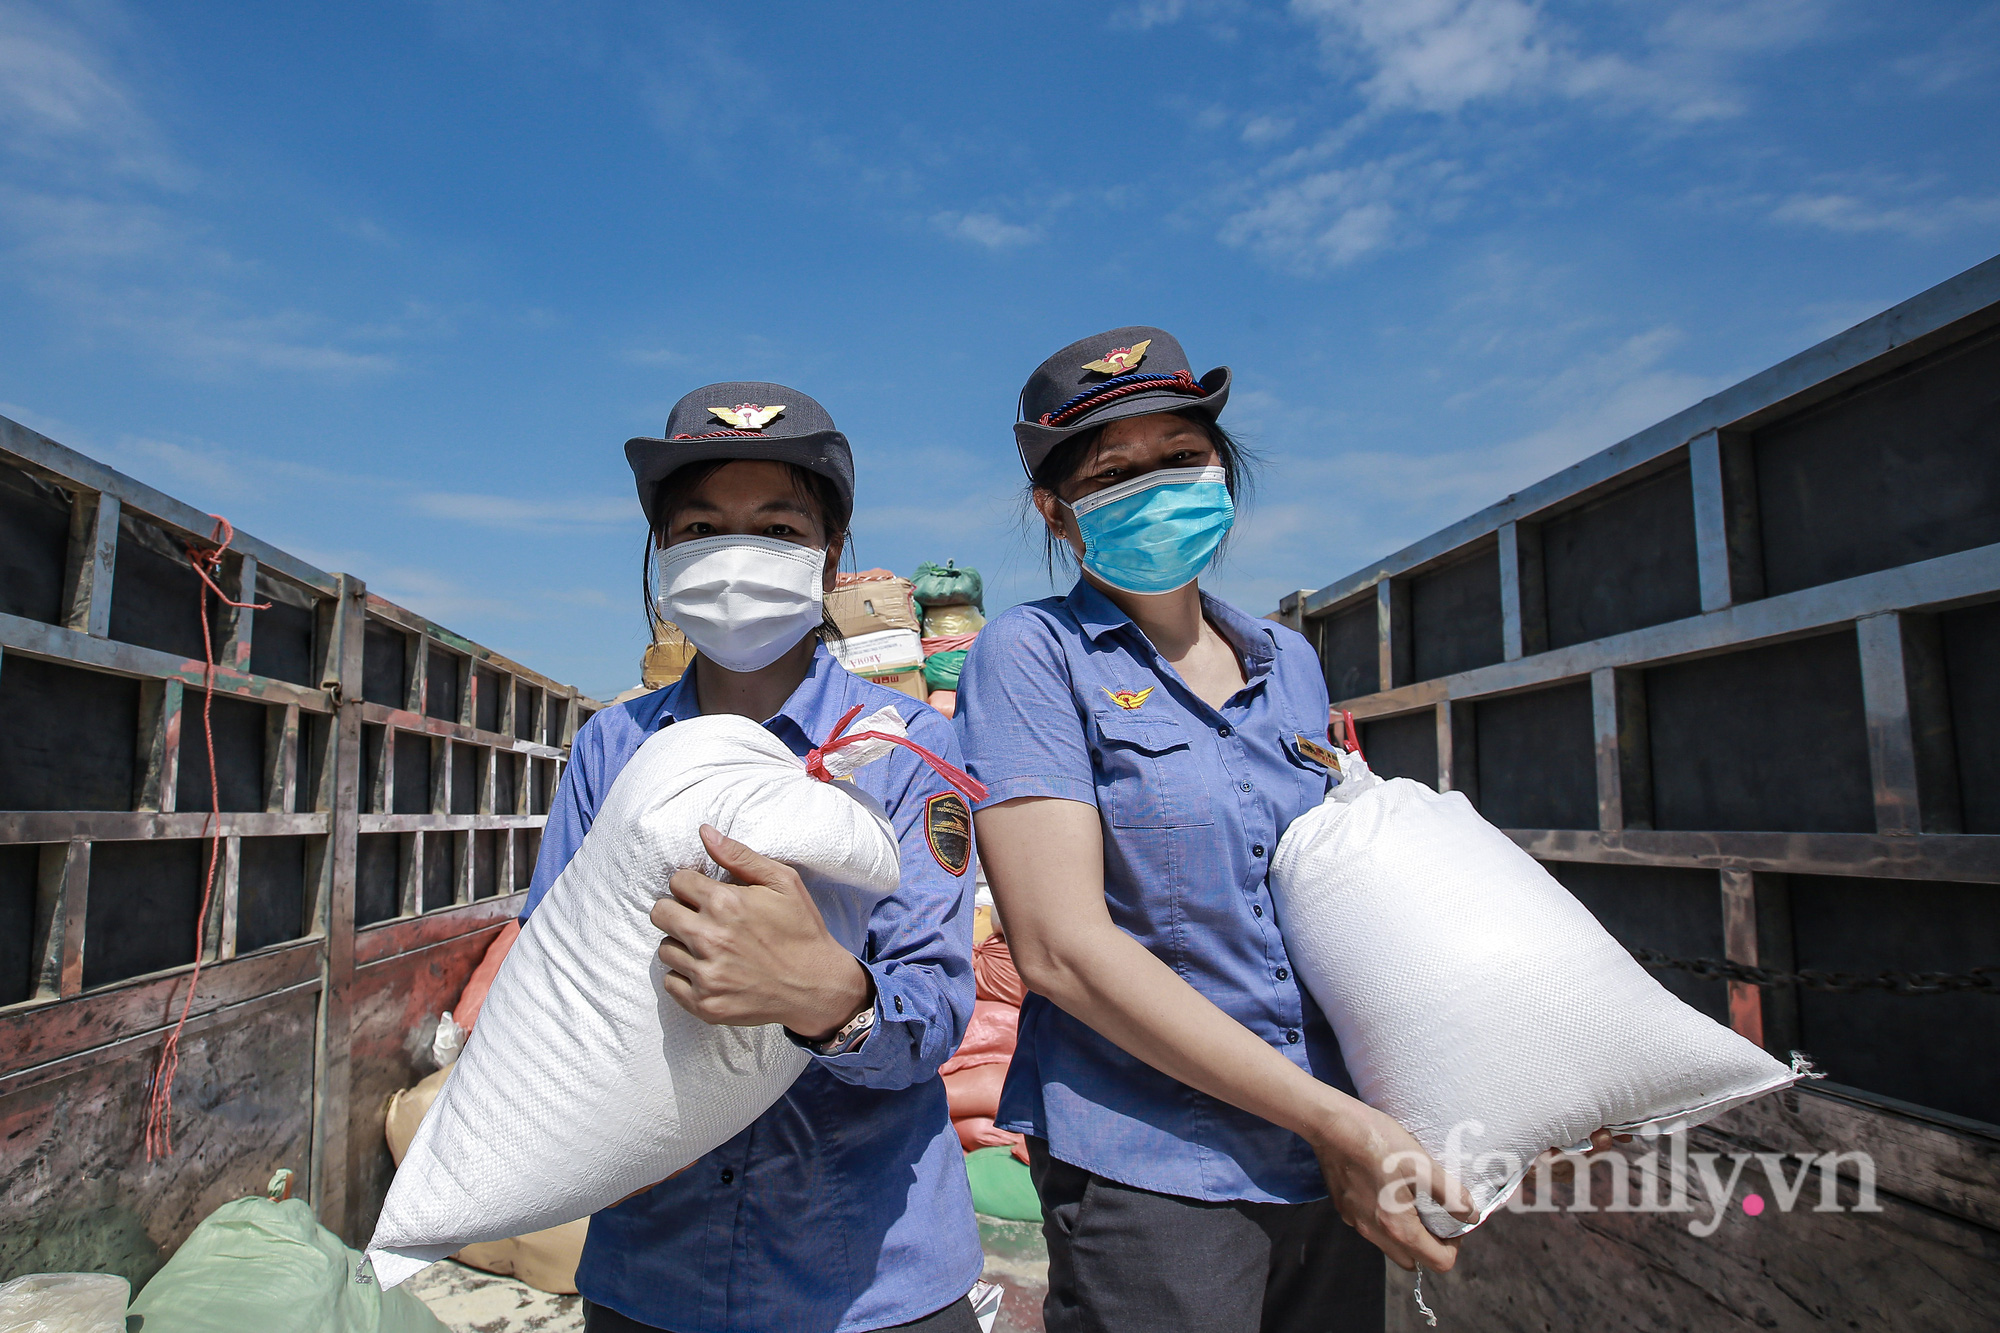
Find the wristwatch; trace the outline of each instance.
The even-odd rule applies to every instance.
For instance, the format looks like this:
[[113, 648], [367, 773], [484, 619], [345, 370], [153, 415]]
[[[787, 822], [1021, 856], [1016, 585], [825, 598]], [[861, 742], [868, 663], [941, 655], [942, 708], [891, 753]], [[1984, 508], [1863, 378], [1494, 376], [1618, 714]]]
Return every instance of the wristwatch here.
[[794, 1041], [819, 1056], [830, 1057], [848, 1054], [860, 1048], [874, 1025], [877, 1005], [872, 998], [867, 1005], [829, 1038], [822, 1042], [813, 1042], [792, 1034]]

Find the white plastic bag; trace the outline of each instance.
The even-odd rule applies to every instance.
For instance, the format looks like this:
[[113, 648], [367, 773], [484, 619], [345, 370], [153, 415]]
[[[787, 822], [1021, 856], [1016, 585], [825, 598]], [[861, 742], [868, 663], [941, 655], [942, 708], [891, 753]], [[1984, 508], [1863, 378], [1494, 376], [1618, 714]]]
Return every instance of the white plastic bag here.
[[1464, 1233], [1503, 1203], [1542, 1151], [1583, 1147], [1597, 1128], [1652, 1136], [1681, 1130], [1802, 1077], [1749, 1041], [1672, 997], [1543, 867], [1479, 816], [1461, 792], [1440, 794], [1410, 779], [1381, 780], [1351, 753], [1342, 758], [1342, 781], [1321, 805], [1289, 826], [1272, 861], [1271, 883], [1287, 948], [1307, 988], [1331, 1021], [1360, 1098], [1400, 1122], [1470, 1192], [1479, 1220], [1463, 1225], [1421, 1195], [1417, 1205], [1431, 1231], [1443, 1237]]
[[455, 1062], [469, 1033], [456, 1022], [451, 1011], [442, 1011], [431, 1045], [431, 1057], [440, 1070]]
[[96, 1273], [45, 1273], [20, 1276], [0, 1285], [0, 1333], [125, 1333], [129, 1283], [121, 1276]]
[[[872, 909], [899, 883], [898, 844], [881, 806], [849, 782], [819, 782], [769, 731], [741, 716], [715, 714], [674, 723], [646, 741], [614, 782], [578, 852], [537, 908], [495, 979], [476, 1028], [395, 1175], [367, 1253], [386, 1288], [468, 1244], [524, 1235], [583, 1217], [660, 1181], [733, 1137], [780, 1097], [810, 1061], [779, 1027], [710, 1026], [686, 1013], [665, 993], [650, 910], [679, 868], [721, 875], [698, 839], [702, 823], [799, 870], [834, 938], [859, 955]], [[825, 767], [836, 779], [892, 750], [891, 742], [870, 739], [824, 755]], [[892, 704], [849, 729], [906, 735]]]

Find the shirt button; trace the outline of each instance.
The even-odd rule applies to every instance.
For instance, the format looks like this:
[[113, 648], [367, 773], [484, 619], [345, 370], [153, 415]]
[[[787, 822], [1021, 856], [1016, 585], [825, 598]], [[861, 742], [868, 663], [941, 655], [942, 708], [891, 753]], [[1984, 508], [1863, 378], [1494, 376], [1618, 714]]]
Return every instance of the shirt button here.
[[1227, 738], [1233, 734], [1233, 728], [1226, 724], [1220, 727], [1218, 733], [1220, 737]]
[[902, 998], [899, 994], [898, 996], [893, 997], [894, 1008], [898, 1014], [904, 1013], [904, 1003]]
[[1252, 790], [1252, 783], [1245, 781], [1240, 784], [1242, 791], [1248, 792]]
[[1283, 981], [1289, 979], [1289, 972], [1287, 968], [1279, 967], [1275, 973], [1276, 979]]
[[1261, 858], [1265, 855], [1265, 848], [1263, 844], [1255, 844], [1252, 850], [1254, 857]]
[[720, 1180], [722, 1184], [727, 1185], [733, 1183], [735, 1176], [733, 1169], [725, 1168], [720, 1172]]
[[1261, 905], [1253, 905], [1253, 915], [1259, 918], [1263, 917], [1263, 909]]
[[1288, 1030], [1285, 1035], [1288, 1044], [1294, 1044], [1298, 1043], [1300, 1039], [1300, 1033], [1296, 1030]]

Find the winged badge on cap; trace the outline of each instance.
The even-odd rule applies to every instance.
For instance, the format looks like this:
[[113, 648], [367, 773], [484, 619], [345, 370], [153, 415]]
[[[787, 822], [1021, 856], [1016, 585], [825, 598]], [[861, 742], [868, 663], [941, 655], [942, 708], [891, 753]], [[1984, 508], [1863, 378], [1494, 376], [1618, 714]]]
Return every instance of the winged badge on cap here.
[[1131, 347], [1116, 348], [1106, 353], [1102, 358], [1085, 363], [1082, 369], [1108, 375], [1119, 375], [1129, 372], [1140, 364], [1146, 355], [1151, 339], [1138, 342]]
[[731, 407], [709, 407], [708, 411], [730, 426], [741, 430], [760, 430], [785, 410], [785, 405], [762, 406], [754, 403], [744, 403]]

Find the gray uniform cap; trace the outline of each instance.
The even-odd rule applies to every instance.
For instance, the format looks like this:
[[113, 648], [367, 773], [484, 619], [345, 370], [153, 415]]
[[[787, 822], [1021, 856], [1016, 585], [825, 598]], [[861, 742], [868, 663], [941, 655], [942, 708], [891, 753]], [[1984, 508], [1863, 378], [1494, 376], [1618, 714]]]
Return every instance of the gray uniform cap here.
[[818, 401], [788, 386], [767, 382], [724, 382], [704, 386], [684, 396], [671, 410], [662, 438], [641, 437], [628, 440], [624, 448], [648, 522], [657, 528], [661, 517], [654, 512], [659, 482], [686, 464], [717, 459], [789, 462], [828, 478], [837, 486], [848, 518], [853, 507], [854, 475], [850, 444]]
[[1077, 341], [1051, 356], [1034, 371], [1021, 392], [1015, 434], [1022, 461], [1030, 476], [1057, 444], [1081, 432], [1124, 417], [1171, 411], [1195, 411], [1215, 420], [1228, 399], [1231, 373], [1227, 367], [1216, 368], [1196, 380], [1180, 343], [1163, 329], [1130, 325]]

